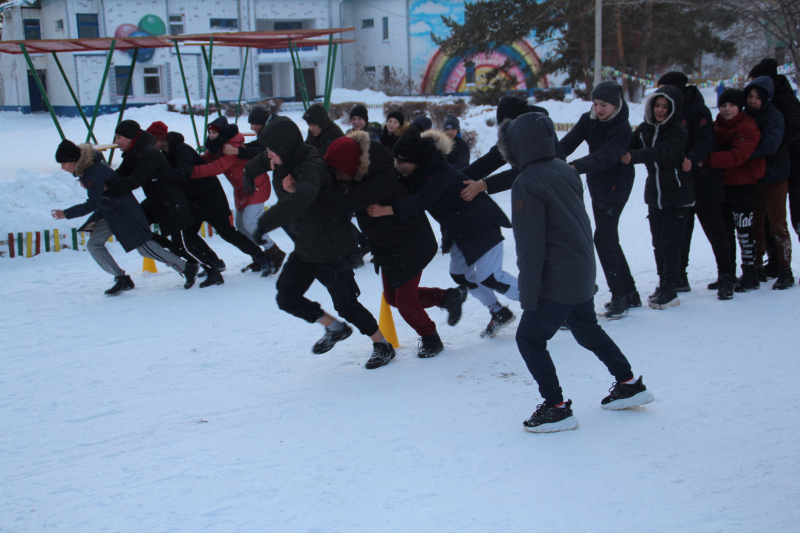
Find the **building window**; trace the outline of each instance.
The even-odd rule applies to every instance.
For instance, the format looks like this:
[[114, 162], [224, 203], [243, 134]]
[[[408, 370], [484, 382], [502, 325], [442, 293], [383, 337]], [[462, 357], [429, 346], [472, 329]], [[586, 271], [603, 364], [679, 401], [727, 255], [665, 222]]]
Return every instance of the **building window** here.
[[182, 35], [185, 33], [184, 24], [184, 14], [178, 14], [176, 15], [169, 15], [169, 35]]
[[64, 20], [62, 19], [60, 19], [55, 21], [55, 29], [58, 30], [63, 30], [64, 28]]
[[77, 22], [78, 38], [99, 38], [99, 33], [98, 18], [97, 14], [76, 14]]
[[376, 71], [376, 67], [374, 66], [365, 66], [364, 68], [364, 72], [367, 73], [375, 73]]
[[[131, 68], [128, 66], [124, 66], [122, 67], [115, 67], [116, 95], [121, 96], [125, 94], [125, 89], [130, 73]], [[130, 88], [129, 96], [133, 96], [133, 87]]]
[[270, 98], [274, 96], [273, 83], [273, 65], [269, 64], [259, 64], [259, 88], [260, 96], [263, 97]]
[[467, 85], [475, 85], [475, 62], [465, 62], [466, 76], [466, 81]]
[[384, 66], [383, 69], [383, 78], [386, 83], [390, 82], [391, 74], [391, 70], [390, 66]]
[[228, 68], [230, 69], [213, 69], [213, 76], [236, 76], [236, 77], [240, 76], [240, 69], [236, 68], [237, 69]]
[[210, 28], [229, 29], [238, 29], [238, 19], [233, 19], [212, 18], [210, 21]]
[[363, 19], [362, 22], [362, 29], [365, 28], [370, 28], [374, 27], [374, 19]]
[[24, 28], [25, 40], [40, 40], [41, 38], [40, 23], [38, 19], [24, 19]]
[[144, 94], [147, 96], [161, 95], [160, 78], [160, 67], [143, 67]]
[[383, 40], [388, 40], [389, 38], [389, 26], [388, 17], [383, 17], [382, 21], [383, 27]]

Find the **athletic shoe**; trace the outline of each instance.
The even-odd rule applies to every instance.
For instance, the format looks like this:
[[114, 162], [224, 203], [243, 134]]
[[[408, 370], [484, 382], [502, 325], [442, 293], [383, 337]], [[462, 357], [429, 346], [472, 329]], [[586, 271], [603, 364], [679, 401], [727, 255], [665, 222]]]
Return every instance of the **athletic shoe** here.
[[627, 298], [628, 302], [628, 308], [638, 308], [642, 307], [642, 302], [638, 291], [634, 291], [629, 294]]
[[120, 276], [115, 276], [115, 283], [110, 289], [106, 290], [104, 294], [108, 296], [115, 296], [119, 294], [123, 291], [131, 290], [135, 287], [134, 283], [128, 275], [124, 275]]
[[484, 331], [480, 335], [485, 338], [494, 338], [499, 332], [501, 330], [515, 321], [517, 317], [506, 307], [501, 308], [497, 313], [492, 313], [492, 318]]
[[373, 343], [373, 350], [371, 358], [367, 362], [365, 366], [366, 369], [375, 369], [387, 365], [395, 356], [395, 350], [391, 345], [383, 342], [378, 343]]
[[644, 405], [654, 401], [654, 396], [646, 387], [642, 381], [641, 375], [636, 382], [630, 385], [623, 383], [614, 382], [612, 386], [609, 390], [610, 394], [601, 401], [601, 407], [610, 410], [619, 410]]
[[[270, 267], [269, 274], [275, 275], [279, 272], [286, 257], [286, 253], [281, 250], [275, 243], [274, 245], [265, 252], [270, 262]], [[262, 271], [262, 277], [266, 277], [265, 273]]]
[[536, 433], [546, 433], [573, 430], [578, 427], [578, 421], [573, 415], [571, 408], [572, 403], [571, 400], [566, 400], [564, 408], [549, 406], [545, 403], [538, 405], [536, 411], [532, 414], [530, 418], [523, 422], [524, 428], [528, 431]]
[[441, 307], [448, 312], [448, 317], [447, 322], [449, 326], [455, 326], [460, 321], [462, 314], [462, 306], [468, 295], [468, 288], [465, 286], [459, 286], [459, 287], [447, 289]]
[[349, 337], [353, 331], [347, 324], [342, 324], [341, 328], [332, 331], [326, 327], [324, 336], [313, 345], [312, 352], [316, 354], [322, 354], [331, 350], [336, 343]]
[[208, 272], [207, 279], [198, 285], [201, 288], [206, 288], [215, 285], [220, 285], [224, 284], [224, 280], [220, 272], [214, 268], [209, 268]]
[[629, 307], [626, 297], [622, 296], [623, 297], [612, 297], [612, 301], [606, 304], [607, 311], [602, 314], [602, 317], [613, 319], [621, 318], [625, 314], [627, 313]]
[[433, 333], [433, 334], [427, 337], [421, 337], [418, 344], [418, 358], [428, 358], [435, 357], [444, 350], [444, 346], [437, 331]]
[[790, 288], [794, 286], [794, 280], [792, 270], [790, 269], [781, 268], [776, 281], [773, 285], [773, 290], [785, 290]]
[[184, 285], [184, 289], [189, 289], [195, 284], [196, 278], [199, 268], [198, 264], [191, 262], [187, 262], [183, 273], [182, 273], [186, 280]]
[[675, 291], [680, 293], [685, 292], [690, 292], [691, 288], [689, 283], [687, 274], [683, 273], [679, 278], [675, 288]]
[[673, 287], [660, 287], [649, 302], [649, 307], [656, 309], [663, 310], [680, 305], [680, 301], [677, 296], [677, 293]]

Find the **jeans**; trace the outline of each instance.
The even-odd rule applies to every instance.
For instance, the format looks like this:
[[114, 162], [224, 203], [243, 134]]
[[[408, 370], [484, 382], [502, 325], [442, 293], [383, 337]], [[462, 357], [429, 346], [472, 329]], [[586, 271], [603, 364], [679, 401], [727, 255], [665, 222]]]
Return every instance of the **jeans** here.
[[397, 308], [404, 320], [422, 337], [427, 337], [436, 332], [436, 325], [429, 317], [425, 310], [427, 308], [442, 306], [445, 295], [445, 290], [437, 288], [431, 288], [419, 287], [422, 271], [414, 277], [399, 287], [392, 287], [382, 272], [384, 297], [389, 305]]

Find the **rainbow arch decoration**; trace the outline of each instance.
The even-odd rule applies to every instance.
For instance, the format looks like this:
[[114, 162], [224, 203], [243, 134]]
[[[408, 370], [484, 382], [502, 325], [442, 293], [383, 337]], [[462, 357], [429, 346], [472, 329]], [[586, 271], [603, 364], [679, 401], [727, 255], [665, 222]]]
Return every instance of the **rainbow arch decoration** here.
[[[481, 75], [488, 70], [502, 66], [509, 59], [516, 65], [504, 73], [509, 77], [514, 76], [518, 81], [517, 90], [528, 90], [526, 79], [539, 68], [540, 60], [538, 55], [528, 41], [522, 40], [510, 45], [504, 45], [495, 50], [473, 56], [471, 60], [475, 66], [476, 85], [481, 86]], [[448, 56], [438, 49], [427, 65], [420, 90], [422, 94], [439, 94], [462, 93], [468, 91], [466, 80], [467, 70], [464, 58], [459, 56]], [[548, 83], [546, 78], [541, 81], [544, 88], [548, 87]]]

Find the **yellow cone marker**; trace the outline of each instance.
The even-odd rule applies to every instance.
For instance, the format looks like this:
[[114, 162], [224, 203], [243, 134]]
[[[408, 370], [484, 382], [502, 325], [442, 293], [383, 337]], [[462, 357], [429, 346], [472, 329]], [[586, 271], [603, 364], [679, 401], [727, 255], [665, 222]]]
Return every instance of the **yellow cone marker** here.
[[146, 257], [144, 258], [143, 259], [143, 272], [147, 272], [158, 273], [157, 268], [155, 262], [152, 258], [148, 258]]
[[394, 348], [399, 348], [400, 346], [397, 335], [393, 319], [393, 314], [391, 308], [387, 302], [382, 292], [380, 315], [379, 316], [379, 328], [382, 333], [388, 342], [391, 343]]

